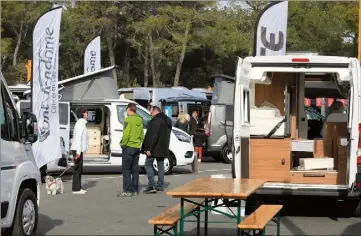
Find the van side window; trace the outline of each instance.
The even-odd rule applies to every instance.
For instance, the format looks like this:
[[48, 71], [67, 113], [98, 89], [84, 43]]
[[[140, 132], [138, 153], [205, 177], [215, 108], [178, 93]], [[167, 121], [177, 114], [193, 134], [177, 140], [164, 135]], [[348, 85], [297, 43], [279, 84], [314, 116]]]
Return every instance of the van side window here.
[[249, 109], [250, 104], [249, 91], [245, 90], [243, 92], [243, 122], [246, 123], [250, 123], [250, 107]]
[[[117, 112], [118, 120], [122, 125], [126, 115], [127, 117], [126, 110], [126, 106], [124, 105], [118, 105], [117, 108]], [[142, 110], [138, 107], [136, 112], [141, 118], [142, 116], [144, 127], [145, 127], [147, 123], [151, 120], [151, 116], [149, 114]]]
[[[8, 131], [6, 123], [5, 114], [4, 109], [2, 96], [0, 99], [0, 116], [1, 132], [1, 139], [6, 140], [10, 139], [9, 138]], [[2, 95], [4, 94], [3, 92]]]
[[[11, 99], [9, 95], [5, 89], [3, 85], [2, 84], [1, 88], [3, 96], [1, 106], [2, 104], [1, 112], [5, 113], [4, 114], [5, 121], [4, 125], [2, 123], [1, 130], [1, 137], [3, 140], [10, 141], [19, 141], [18, 122], [18, 115], [17, 110], [13, 107]], [[3, 126], [4, 126], [4, 130], [5, 132], [3, 134]]]

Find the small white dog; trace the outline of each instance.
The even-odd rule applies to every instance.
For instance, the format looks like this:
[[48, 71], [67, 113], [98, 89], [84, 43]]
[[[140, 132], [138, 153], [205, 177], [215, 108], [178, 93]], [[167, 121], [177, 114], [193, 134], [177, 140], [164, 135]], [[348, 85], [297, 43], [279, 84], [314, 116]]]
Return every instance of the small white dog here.
[[45, 178], [45, 182], [46, 186], [47, 194], [52, 195], [63, 194], [64, 192], [64, 186], [62, 181], [60, 177], [59, 177], [55, 179], [51, 176], [46, 176]]

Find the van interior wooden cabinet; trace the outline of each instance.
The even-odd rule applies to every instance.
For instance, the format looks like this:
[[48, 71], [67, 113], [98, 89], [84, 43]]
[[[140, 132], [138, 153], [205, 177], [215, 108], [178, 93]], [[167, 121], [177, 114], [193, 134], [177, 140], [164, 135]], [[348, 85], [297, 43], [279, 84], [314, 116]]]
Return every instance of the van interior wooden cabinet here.
[[250, 147], [251, 145], [250, 177], [257, 179], [262, 179], [268, 182], [289, 182], [290, 162], [290, 139], [263, 139], [251, 138]]

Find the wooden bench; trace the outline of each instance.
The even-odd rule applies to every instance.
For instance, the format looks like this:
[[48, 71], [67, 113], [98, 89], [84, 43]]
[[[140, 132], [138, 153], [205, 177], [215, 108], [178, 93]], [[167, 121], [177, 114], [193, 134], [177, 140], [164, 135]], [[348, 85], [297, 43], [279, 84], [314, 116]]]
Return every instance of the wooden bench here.
[[[154, 225], [154, 235], [161, 235], [165, 234], [169, 235], [178, 235], [178, 222], [180, 219], [180, 203], [166, 210], [157, 216], [156, 216], [152, 218], [148, 221], [149, 224]], [[184, 214], [187, 214], [199, 208], [196, 204], [193, 204], [186, 202], [184, 204]], [[199, 236], [200, 222], [199, 214], [196, 216], [197, 220], [197, 235]], [[171, 234], [170, 230], [174, 232]]]
[[265, 228], [267, 224], [271, 221], [272, 221], [276, 222], [277, 226], [277, 236], [281, 235], [280, 234], [280, 212], [283, 207], [282, 205], [261, 205], [260, 207], [256, 209], [253, 213], [244, 219], [238, 226], [239, 229], [241, 229], [241, 235], [251, 235], [248, 231], [252, 231], [254, 233], [252, 235], [256, 235], [256, 234], [264, 236], [265, 234]]

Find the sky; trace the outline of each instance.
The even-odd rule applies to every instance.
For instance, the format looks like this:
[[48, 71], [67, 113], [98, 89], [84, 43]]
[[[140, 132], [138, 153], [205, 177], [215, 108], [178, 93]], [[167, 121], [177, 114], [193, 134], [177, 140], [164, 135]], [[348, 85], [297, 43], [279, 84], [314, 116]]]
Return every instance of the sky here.
[[232, 2], [237, 5], [241, 6], [245, 8], [248, 8], [248, 4], [244, 1], [226, 1], [222, 0], [224, 1], [220, 0], [222, 1], [218, 1], [218, 7], [221, 9], [225, 7], [230, 7], [230, 3]]

